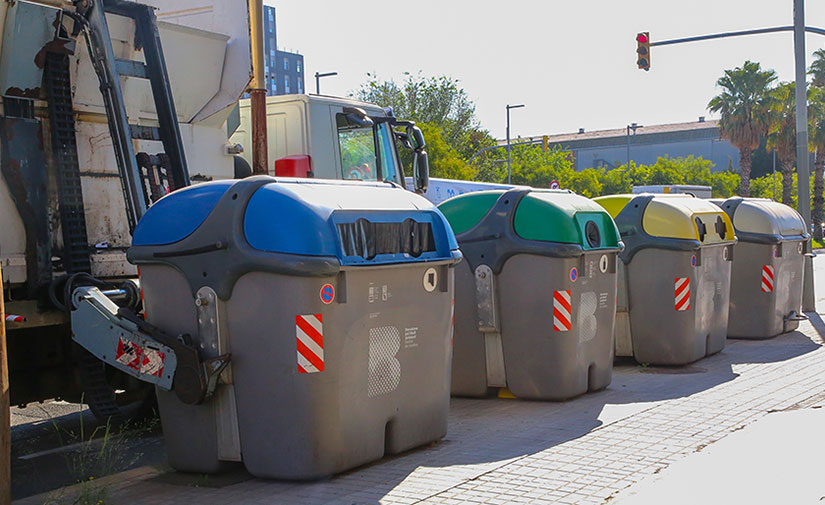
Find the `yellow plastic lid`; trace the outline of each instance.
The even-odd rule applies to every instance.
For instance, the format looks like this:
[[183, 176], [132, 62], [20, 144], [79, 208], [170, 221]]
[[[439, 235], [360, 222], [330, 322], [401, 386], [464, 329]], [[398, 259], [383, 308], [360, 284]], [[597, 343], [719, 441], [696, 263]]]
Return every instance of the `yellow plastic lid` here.
[[697, 240], [705, 244], [732, 242], [734, 238], [734, 229], [729, 217], [721, 208], [706, 200], [683, 194], [656, 194], [645, 210], [643, 218], [643, 229], [648, 234], [656, 237]]

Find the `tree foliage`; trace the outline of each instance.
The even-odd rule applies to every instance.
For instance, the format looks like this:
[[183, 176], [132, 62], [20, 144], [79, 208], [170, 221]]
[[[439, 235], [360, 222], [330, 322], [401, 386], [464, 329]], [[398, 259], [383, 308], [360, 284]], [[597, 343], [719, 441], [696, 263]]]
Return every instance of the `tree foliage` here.
[[442, 140], [452, 148], [461, 158], [466, 159], [483, 147], [494, 145], [495, 141], [486, 130], [482, 130], [475, 114], [475, 105], [457, 79], [447, 76], [424, 77], [420, 72], [416, 74], [407, 74], [403, 82], [399, 83], [393, 80], [384, 80], [373, 74], [367, 73], [367, 81], [349, 95], [357, 99], [384, 107], [392, 107], [397, 118], [428, 124], [431, 131], [437, 129]]
[[767, 138], [767, 148], [776, 151], [782, 175], [782, 202], [789, 206], [791, 199], [791, 186], [793, 182], [793, 175], [796, 159], [796, 114], [795, 87], [794, 83], [781, 83], [771, 90], [770, 117], [770, 126]]
[[758, 62], [745, 61], [743, 65], [730, 70], [725, 70], [724, 75], [717, 80], [717, 86], [722, 88], [722, 92], [710, 100], [708, 107], [710, 111], [720, 113], [720, 135], [740, 151], [740, 193], [744, 196], [749, 195], [749, 188], [751, 161], [751, 154], [758, 146], [761, 138], [766, 134], [770, 120], [770, 110], [771, 96], [769, 91], [777, 76], [773, 70], [762, 70]]

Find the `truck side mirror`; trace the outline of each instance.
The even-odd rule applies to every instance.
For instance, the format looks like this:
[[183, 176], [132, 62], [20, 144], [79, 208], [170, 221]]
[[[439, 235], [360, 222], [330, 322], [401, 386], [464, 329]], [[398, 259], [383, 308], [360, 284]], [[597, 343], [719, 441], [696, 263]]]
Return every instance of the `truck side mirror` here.
[[413, 176], [415, 188], [415, 193], [422, 194], [427, 190], [429, 182], [429, 169], [427, 152], [422, 149], [414, 150], [413, 159]]
[[416, 126], [409, 126], [407, 129], [407, 137], [411, 140], [412, 144], [412, 148], [417, 151], [423, 149], [426, 145], [423, 134], [420, 129]]

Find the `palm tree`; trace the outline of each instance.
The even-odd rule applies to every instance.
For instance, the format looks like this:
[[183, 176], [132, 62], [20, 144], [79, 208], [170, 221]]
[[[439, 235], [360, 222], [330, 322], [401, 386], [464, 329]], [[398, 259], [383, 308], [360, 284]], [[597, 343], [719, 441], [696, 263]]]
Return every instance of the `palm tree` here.
[[743, 65], [732, 70], [725, 70], [724, 75], [717, 80], [716, 84], [724, 90], [709, 102], [708, 110], [721, 113], [720, 124], [720, 131], [722, 138], [728, 141], [739, 150], [740, 160], [740, 195], [749, 196], [751, 161], [751, 154], [757, 147], [762, 136], [766, 134], [769, 123], [770, 87], [777, 78], [773, 70], [762, 70], [758, 62], [745, 61]]
[[812, 80], [811, 85], [820, 88], [825, 87], [825, 49], [818, 49], [813, 54], [814, 60], [808, 70], [808, 74], [812, 76]]
[[793, 175], [796, 162], [795, 94], [795, 83], [781, 83], [771, 91], [770, 124], [767, 140], [768, 149], [775, 150], [780, 163], [780, 170], [782, 174], [782, 203], [792, 206], [792, 199], [791, 195], [793, 184]]
[[808, 91], [809, 135], [809, 151], [816, 153], [814, 165], [814, 185], [812, 198], [813, 206], [811, 215], [814, 228], [814, 239], [821, 242], [823, 238], [822, 224], [823, 220], [823, 205], [825, 201], [823, 197], [823, 175], [825, 171], [825, 88], [812, 86]]
[[825, 49], [819, 49], [814, 52], [814, 59], [807, 73], [812, 76], [811, 88], [809, 88], [809, 135], [810, 144], [809, 149], [816, 152], [814, 167], [814, 178], [812, 219], [814, 226], [814, 238], [819, 241], [823, 240], [822, 224], [823, 220], [823, 207], [825, 203], [823, 196], [823, 173], [825, 173]]

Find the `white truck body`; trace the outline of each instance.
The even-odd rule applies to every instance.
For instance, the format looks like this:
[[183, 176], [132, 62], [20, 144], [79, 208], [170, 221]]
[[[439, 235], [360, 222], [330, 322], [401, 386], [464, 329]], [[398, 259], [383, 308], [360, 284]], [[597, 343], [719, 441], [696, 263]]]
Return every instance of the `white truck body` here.
[[[446, 200], [462, 194], [480, 191], [502, 189], [506, 190], [516, 186], [511, 185], [469, 181], [434, 178], [430, 178], [428, 190], [422, 195], [430, 201], [437, 205]], [[406, 177], [406, 188], [413, 191], [413, 181], [411, 177]]]
[[[226, 118], [249, 82], [252, 70], [247, 2], [243, 0], [208, 2], [204, 0], [148, 0], [140, 2], [157, 6], [158, 26], [188, 165], [193, 181], [233, 177], [233, 158], [227, 151]], [[109, 250], [102, 248], [92, 256], [92, 274], [99, 277], [135, 275], [135, 268], [126, 262], [123, 249], [131, 243], [122, 190], [97, 77], [91, 66], [84, 37], [79, 35], [70, 62], [77, 147], [89, 245], [106, 244]], [[25, 228], [12, 200], [7, 182], [0, 176], [0, 257], [5, 281], [17, 284], [26, 282], [26, 239]], [[28, 62], [31, 68], [16, 68], [18, 74], [43, 75], [34, 63], [39, 43], [8, 35], [15, 31], [16, 14], [24, 8], [53, 20], [59, 9], [20, 0], [14, 3], [0, 2], [0, 58]], [[157, 118], [148, 80], [122, 76], [121, 81], [130, 123], [146, 126], [157, 126]], [[135, 24], [130, 18], [106, 15], [116, 58], [142, 61], [142, 51], [135, 48]], [[48, 103], [38, 97], [34, 99], [35, 118], [42, 122], [43, 138], [49, 139]], [[50, 194], [50, 214], [54, 216], [53, 251], [63, 247], [58, 227], [56, 195]], [[135, 152], [156, 153], [164, 149], [159, 142], [133, 140]], [[72, 21], [64, 16], [64, 25], [71, 27]], [[0, 94], [12, 96], [4, 87]], [[44, 149], [49, 159], [48, 144]]]
[[633, 194], [649, 193], [666, 194], [673, 193], [690, 194], [698, 198], [702, 198], [707, 199], [712, 198], [712, 189], [710, 186], [692, 185], [645, 185], [643, 186], [635, 186], [631, 189]]
[[[275, 175], [274, 167], [277, 160], [289, 156], [307, 155], [311, 158], [314, 177], [325, 179], [341, 179], [348, 178], [343, 165], [336, 123], [336, 115], [343, 114], [345, 107], [355, 107], [361, 109], [370, 116], [385, 117], [386, 113], [382, 107], [351, 99], [318, 95], [292, 94], [290, 95], [268, 96], [266, 100], [268, 151], [268, 170], [271, 175]], [[228, 141], [233, 144], [240, 144], [245, 148], [241, 155], [252, 165], [250, 99], [242, 99], [240, 103], [240, 124]]]

